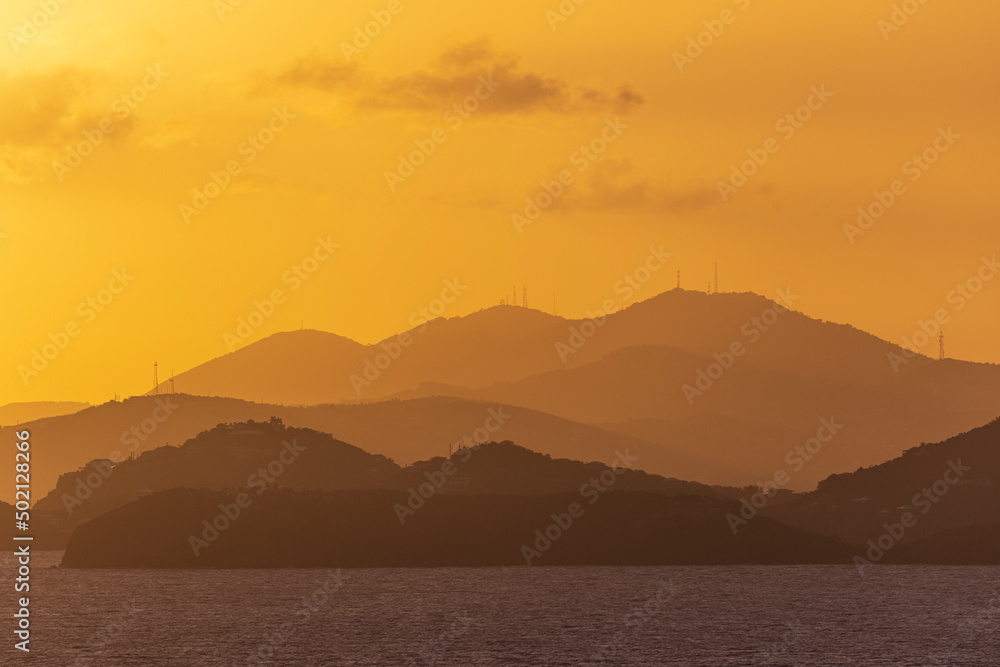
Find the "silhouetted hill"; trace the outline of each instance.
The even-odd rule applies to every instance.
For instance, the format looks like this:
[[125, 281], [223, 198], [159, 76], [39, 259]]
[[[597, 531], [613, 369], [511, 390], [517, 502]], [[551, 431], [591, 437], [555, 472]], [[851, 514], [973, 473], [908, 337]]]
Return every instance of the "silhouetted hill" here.
[[453, 484], [441, 491], [464, 494], [522, 495], [547, 494], [572, 491], [598, 477], [611, 465], [622, 469], [615, 483], [615, 489], [641, 491], [669, 495], [717, 495], [711, 486], [652, 474], [642, 470], [642, 459], [628, 448], [602, 461], [582, 462], [563, 458], [555, 459], [546, 454], [535, 452], [508, 441], [499, 443], [493, 442], [456, 451], [450, 458], [439, 457], [426, 461], [417, 462], [402, 470], [399, 478], [388, 486], [400, 490], [417, 486], [442, 469], [446, 461], [452, 461], [455, 471], [450, 480]]
[[[448, 453], [449, 443], [510, 439], [532, 450], [559, 458], [610, 461], [618, 450], [628, 449], [640, 458], [641, 468], [671, 477], [682, 477], [681, 471], [699, 471], [706, 482], [712, 481], [711, 467], [699, 455], [673, 452], [669, 448], [527, 409], [448, 398], [436, 398], [363, 404], [294, 407], [258, 404], [232, 399], [171, 394], [127, 399], [89, 408], [76, 414], [0, 429], [0, 437], [13, 441], [15, 430], [31, 429], [33, 440], [46, 445], [33, 456], [32, 483], [35, 497], [42, 497], [54, 489], [59, 475], [79, 468], [96, 459], [124, 460], [135, 443], [139, 453], [167, 444], [177, 445], [218, 424], [250, 420], [265, 421], [276, 415], [289, 425], [331, 433], [336, 439], [385, 455], [404, 465]], [[13, 499], [13, 467], [4, 472], [12, 482], [0, 488], [0, 499]]]
[[35, 513], [53, 522], [66, 540], [75, 526], [145, 495], [178, 487], [215, 490], [240, 489], [257, 494], [272, 486], [318, 491], [388, 489], [403, 491], [433, 484], [432, 494], [496, 494], [511, 495], [556, 493], [577, 490], [613, 465], [623, 468], [615, 488], [671, 495], [685, 494], [716, 495], [716, 491], [704, 485], [648, 474], [636, 468], [641, 461], [627, 448], [601, 462], [583, 463], [536, 453], [510, 442], [484, 444], [458, 450], [449, 459], [439, 457], [403, 468], [380, 455], [373, 455], [311, 429], [288, 428], [275, 418], [269, 421], [218, 425], [178, 447], [164, 446], [123, 462], [97, 460], [77, 471], [61, 475], [57, 487], [35, 505]]
[[89, 403], [62, 401], [49, 401], [47, 402], [26, 402], [12, 403], [0, 406], [0, 425], [14, 425], [60, 415], [71, 414], [89, 407]]
[[[206, 530], [206, 521], [226, 525], [220, 507], [234, 503], [234, 496], [208, 491], [174, 490], [143, 498], [80, 526], [71, 538], [63, 560], [64, 567], [405, 567], [510, 566], [527, 564], [523, 547], [537, 551], [526, 555], [534, 565], [628, 565], [844, 562], [849, 559], [847, 545], [760, 518], [734, 536], [722, 517], [736, 506], [732, 501], [687, 496], [673, 497], [636, 492], [607, 491], [592, 506], [577, 493], [541, 496], [444, 496], [434, 499], [401, 524], [394, 506], [407, 501], [406, 494], [385, 492], [301, 493], [286, 491], [264, 494], [244, 508], [216, 535]], [[567, 514], [575, 503], [583, 503], [577, 517], [563, 529], [554, 524], [553, 515]], [[538, 536], [549, 530], [548, 545]]]
[[915, 525], [907, 529], [899, 542], [906, 543], [952, 529], [975, 525], [1000, 523], [1000, 419], [987, 425], [937, 443], [920, 445], [907, 450], [902, 456], [875, 466], [848, 473], [833, 475], [821, 482], [818, 489], [771, 510], [765, 509], [767, 514], [784, 522], [820, 533], [838, 536], [848, 542], [863, 544], [887, 531], [886, 524], [894, 525], [907, 512], [915, 516]]
[[[665, 346], [709, 355], [727, 350], [734, 341], [746, 342], [747, 351], [739, 362], [772, 371], [852, 384], [890, 379], [894, 374], [886, 359], [887, 352], [899, 350], [898, 346], [850, 326], [814, 319], [796, 311], [793, 297], [781, 306], [789, 312], [779, 312], [772, 323], [770, 312], [777, 301], [754, 293], [720, 293], [714, 294], [674, 289], [637, 303], [612, 316], [587, 345], [598, 358], [616, 349], [632, 346]], [[920, 356], [913, 359], [910, 365], [917, 368], [930, 360]], [[796, 296], [787, 291], [778, 293], [778, 300], [784, 295]]]
[[49, 518], [69, 532], [73, 526], [153, 492], [179, 487], [238, 490], [256, 494], [271, 486], [319, 490], [363, 489], [383, 488], [400, 468], [386, 457], [369, 453], [315, 430], [287, 428], [276, 418], [267, 422], [245, 422], [219, 425], [198, 435], [180, 446], [164, 446], [145, 452], [136, 459], [121, 462], [95, 461], [80, 470], [62, 475], [55, 489], [36, 504], [35, 513]]

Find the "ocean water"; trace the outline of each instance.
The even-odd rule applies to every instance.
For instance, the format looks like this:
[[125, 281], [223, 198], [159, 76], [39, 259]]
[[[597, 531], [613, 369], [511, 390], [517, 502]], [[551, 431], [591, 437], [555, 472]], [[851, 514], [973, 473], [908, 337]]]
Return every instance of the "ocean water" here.
[[419, 665], [492, 666], [533, 665], [1000, 665], [1000, 567], [885, 566], [868, 568], [862, 578], [853, 566], [611, 567], [319, 570], [72, 570], [58, 568], [59, 552], [40, 552], [33, 561], [31, 601], [32, 636], [30, 656], [12, 650], [12, 622], [8, 619], [2, 664], [61, 665]]

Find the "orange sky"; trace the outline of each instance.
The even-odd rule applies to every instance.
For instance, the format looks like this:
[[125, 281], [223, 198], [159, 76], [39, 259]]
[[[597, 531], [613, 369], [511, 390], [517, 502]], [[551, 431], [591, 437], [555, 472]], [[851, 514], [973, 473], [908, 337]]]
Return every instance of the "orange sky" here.
[[[411, 316], [457, 277], [468, 287], [444, 315], [461, 315], [498, 302], [513, 284], [527, 284], [532, 305], [573, 317], [600, 305], [620, 278], [643, 263], [652, 244], [673, 253], [672, 262], [636, 295], [639, 299], [673, 287], [678, 268], [688, 288], [705, 288], [718, 260], [722, 289], [764, 293], [790, 286], [806, 314], [855, 325], [897, 343], [944, 307], [951, 356], [1000, 363], [1000, 280], [992, 281], [958, 311], [948, 294], [1000, 250], [995, 197], [1000, 7], [991, 2], [927, 3], [890, 32], [893, 2], [865, 0], [820, 4], [789, 0], [680, 3], [585, 3], [563, 21], [553, 22], [558, 0], [513, 0], [504, 3], [412, 2], [263, 3], [246, 0], [230, 12], [225, 2], [7, 1], [0, 10], [0, 305], [0, 401], [67, 399], [97, 401], [149, 390], [152, 360], [160, 361], [161, 377], [228, 352], [225, 335], [277, 288], [287, 297], [249, 340], [301, 324], [371, 343], [409, 326]], [[902, 195], [851, 244], [844, 228], [898, 179]], [[76, 333], [41, 372], [24, 382], [17, 369], [68, 326]], [[563, 174], [568, 182], [553, 204], [520, 230], [512, 218]], [[767, 145], [773, 152], [725, 202], [717, 183]], [[956, 135], [926, 171], [907, 162], [949, 130]], [[387, 23], [365, 47], [344, 51], [374, 11]], [[386, 178], [420, 144], [435, 148], [407, 178]], [[226, 186], [195, 215], [193, 188], [204, 190], [213, 176]], [[777, 122], [811, 100], [815, 108], [794, 132]], [[684, 61], [675, 56], [707, 29], [701, 54]], [[580, 150], [603, 134], [614, 139], [590, 158]], [[314, 271], [304, 281], [294, 271], [306, 258]], [[811, 91], [823, 87], [833, 95], [820, 104]], [[82, 145], [79, 163], [66, 152]]]

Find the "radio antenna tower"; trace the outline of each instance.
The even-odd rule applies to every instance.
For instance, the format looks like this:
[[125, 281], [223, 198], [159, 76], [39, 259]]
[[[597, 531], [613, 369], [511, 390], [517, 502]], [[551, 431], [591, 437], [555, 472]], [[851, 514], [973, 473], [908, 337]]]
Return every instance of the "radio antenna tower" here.
[[944, 361], [945, 357], [944, 334], [942, 330], [939, 337], [939, 359]]
[[154, 394], [159, 396], [158, 368], [157, 362], [154, 362]]
[[677, 272], [677, 289], [681, 289], [681, 273], [679, 269]]
[[524, 308], [528, 308], [527, 291], [526, 286], [523, 286], [522, 291], [522, 305]]
[[717, 294], [719, 290], [718, 285], [718, 265], [719, 264], [715, 263], [714, 282], [714, 293], [716, 293]]
[[171, 389], [170, 392], [171, 394], [175, 394], [174, 376], [174, 372], [172, 368], [170, 379], [170, 385]]

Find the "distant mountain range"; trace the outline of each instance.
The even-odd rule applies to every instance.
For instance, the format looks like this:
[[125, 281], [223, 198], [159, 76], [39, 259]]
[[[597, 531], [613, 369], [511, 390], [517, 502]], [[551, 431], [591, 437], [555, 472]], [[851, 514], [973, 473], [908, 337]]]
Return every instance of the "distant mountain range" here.
[[[822, 418], [832, 418], [846, 426], [831, 447], [795, 477], [796, 488], [810, 488], [827, 475], [885, 461], [921, 440], [942, 439], [990, 421], [1000, 413], [1000, 366], [927, 358], [848, 326], [812, 319], [756, 294], [715, 294], [673, 290], [594, 320], [568, 320], [525, 308], [501, 305], [460, 318], [438, 319], [375, 345], [362, 345], [335, 335], [312, 331], [277, 334], [176, 376], [177, 386], [190, 393], [299, 404], [380, 399], [450, 396], [529, 409], [646, 440], [701, 464], [656, 472], [718, 484], [745, 484], [785, 466], [788, 452], [814, 436]], [[796, 296], [784, 293], [783, 304], [794, 303]]]
[[[632, 347], [669, 348], [690, 353], [686, 358], [696, 364], [728, 351], [734, 342], [744, 343], [745, 351], [736, 362], [769, 373], [797, 375], [817, 381], [863, 385], [891, 381], [897, 376], [887, 355], [903, 353], [900, 347], [853, 328], [809, 318], [754, 293], [714, 295], [675, 289], [596, 320], [569, 320], [522, 307], [498, 305], [467, 316], [434, 320], [370, 346], [318, 330], [279, 333], [179, 374], [174, 380], [184, 393], [303, 405], [385, 397], [417, 389], [422, 385], [482, 388], [591, 364], [616, 351]], [[915, 355], [899, 368], [903, 374], [934, 364], [926, 356]], [[680, 383], [694, 382], [694, 376], [684, 375]], [[785, 295], [786, 301], [794, 301], [794, 295]], [[676, 394], [683, 398], [678, 384]]]
[[[434, 320], [372, 346], [312, 330], [277, 334], [177, 375], [174, 382], [186, 393], [140, 397], [17, 425], [31, 429], [47, 452], [32, 464], [36, 497], [52, 490], [59, 474], [98, 458], [119, 458], [167, 443], [177, 445], [218, 423], [279, 417], [289, 425], [314, 428], [405, 464], [443, 454], [454, 442], [510, 439], [536, 451], [558, 457], [603, 461], [617, 449], [631, 446], [649, 472], [711, 485], [744, 486], [790, 471], [789, 489], [808, 490], [830, 475], [881, 463], [922, 441], [940, 440], [994, 420], [1000, 412], [1000, 366], [926, 358], [853, 328], [810, 318], [756, 294], [713, 294], [673, 290], [594, 320], [569, 320], [515, 306], [494, 307], [464, 317]], [[803, 447], [825, 433], [825, 422], [840, 425], [806, 465], [792, 469]], [[512, 417], [491, 420], [490, 409]], [[786, 292], [781, 298], [786, 305], [796, 300]], [[10, 500], [8, 484], [0, 498]]]

